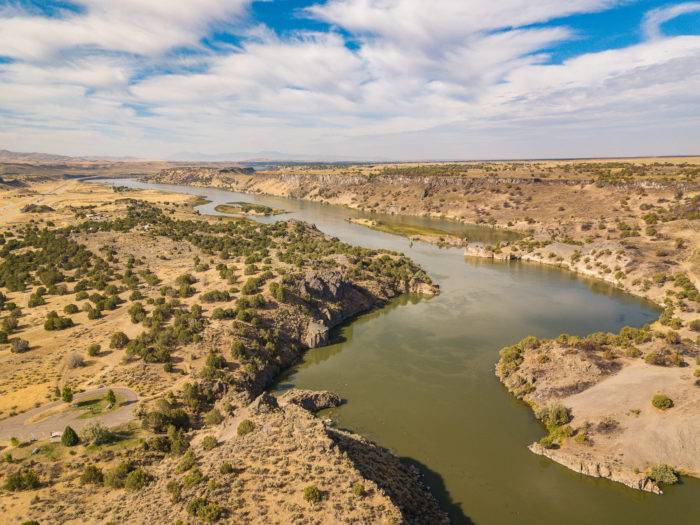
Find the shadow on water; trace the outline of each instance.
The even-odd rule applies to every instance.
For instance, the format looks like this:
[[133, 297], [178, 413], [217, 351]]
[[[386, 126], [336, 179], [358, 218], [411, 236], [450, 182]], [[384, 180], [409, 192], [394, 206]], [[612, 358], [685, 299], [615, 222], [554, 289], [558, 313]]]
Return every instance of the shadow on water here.
[[[343, 429], [329, 429], [329, 435], [342, 451], [346, 453], [363, 477], [376, 483], [402, 511], [407, 523], [418, 525], [433, 525], [438, 522], [442, 511], [447, 512], [451, 523], [457, 525], [470, 525], [475, 523], [465, 515], [460, 505], [452, 501], [444, 483], [442, 476], [415, 459], [396, 456], [387, 449]], [[420, 473], [423, 483], [416, 483], [416, 473]], [[430, 491], [438, 496], [435, 501], [429, 497]]]
[[451, 525], [473, 525], [475, 522], [465, 514], [461, 504], [453, 500], [445, 484], [444, 479], [438, 472], [430, 469], [424, 464], [414, 459], [403, 457], [399, 459], [405, 463], [411, 465], [420, 471], [427, 486], [428, 486], [443, 510], [447, 512]]

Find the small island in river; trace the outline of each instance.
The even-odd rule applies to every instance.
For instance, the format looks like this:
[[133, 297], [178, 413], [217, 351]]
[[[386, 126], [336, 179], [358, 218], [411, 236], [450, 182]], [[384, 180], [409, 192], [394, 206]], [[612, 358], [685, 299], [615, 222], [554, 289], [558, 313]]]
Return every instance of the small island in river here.
[[258, 216], [271, 216], [284, 214], [287, 211], [280, 209], [274, 208], [260, 204], [244, 202], [234, 202], [215, 206], [215, 211], [226, 214], [235, 215]]

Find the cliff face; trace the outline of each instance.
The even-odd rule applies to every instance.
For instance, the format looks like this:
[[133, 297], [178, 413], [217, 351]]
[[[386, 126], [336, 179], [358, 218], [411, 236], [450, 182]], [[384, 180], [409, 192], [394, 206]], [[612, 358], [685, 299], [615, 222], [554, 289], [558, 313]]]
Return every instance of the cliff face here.
[[314, 317], [307, 324], [303, 336], [303, 341], [310, 349], [328, 343], [328, 334], [332, 328], [359, 314], [384, 305], [390, 300], [403, 293], [418, 293], [430, 296], [438, 293], [438, 287], [414, 277], [407, 283], [388, 281], [367, 282], [358, 285], [347, 279], [340, 271], [331, 270], [320, 273], [306, 274], [304, 278], [297, 281], [296, 288], [299, 293], [319, 303], [319, 307], [313, 310]]
[[289, 304], [281, 305], [275, 315], [274, 325], [289, 341], [276, 355], [259, 363], [254, 373], [245, 375], [238, 383], [240, 389], [247, 392], [249, 399], [255, 397], [276, 380], [280, 372], [296, 364], [302, 355], [296, 348], [313, 348], [327, 344], [332, 329], [355, 316], [383, 306], [392, 299], [403, 293], [417, 293], [429, 296], [439, 293], [439, 286], [422, 280], [417, 268], [416, 274], [406, 282], [378, 277], [368, 281], [358, 281], [349, 277], [347, 273], [336, 269], [308, 271], [290, 280], [288, 291], [291, 298]]

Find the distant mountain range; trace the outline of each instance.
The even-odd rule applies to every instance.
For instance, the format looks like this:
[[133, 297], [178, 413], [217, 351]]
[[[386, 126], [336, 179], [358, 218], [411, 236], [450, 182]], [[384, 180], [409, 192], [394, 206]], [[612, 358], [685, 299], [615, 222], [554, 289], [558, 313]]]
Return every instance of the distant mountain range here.
[[[203, 162], [228, 162], [251, 163], [278, 162], [299, 162], [310, 163], [317, 162], [321, 163], [332, 162], [365, 162], [369, 159], [358, 157], [330, 155], [316, 155], [294, 154], [276, 151], [264, 150], [266, 151], [248, 152], [239, 152], [224, 154], [208, 154], [196, 152], [182, 152], [169, 156], [165, 160], [181, 162], [190, 162], [194, 161]], [[388, 159], [371, 159], [374, 161], [388, 161]]]
[[[317, 156], [293, 154], [275, 151], [241, 152], [226, 154], [209, 154], [198, 152], [181, 152], [162, 159], [144, 159], [135, 157], [119, 156], [69, 156], [35, 152], [16, 152], [0, 148], [0, 162], [23, 163], [54, 163], [89, 162], [108, 162], [151, 161], [161, 160], [172, 162], [191, 162], [214, 163], [226, 162], [247, 163], [271, 163], [294, 162], [304, 163], [357, 162], [365, 162], [368, 160], [357, 157], [343, 156], [321, 155]], [[373, 159], [373, 161], [386, 161], [389, 159]]]

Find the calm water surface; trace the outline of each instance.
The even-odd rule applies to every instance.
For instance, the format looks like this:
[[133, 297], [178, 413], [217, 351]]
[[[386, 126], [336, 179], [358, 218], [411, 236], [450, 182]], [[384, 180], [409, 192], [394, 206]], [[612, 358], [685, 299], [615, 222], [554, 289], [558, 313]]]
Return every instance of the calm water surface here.
[[664, 496], [647, 495], [608, 481], [582, 476], [529, 452], [525, 446], [545, 434], [527, 407], [507, 393], [493, 374], [499, 349], [530, 334], [550, 338], [564, 332], [582, 335], [599, 330], [616, 331], [624, 325], [639, 326], [656, 318], [659, 313], [650, 305], [598, 283], [556, 269], [522, 263], [500, 263], [464, 258], [459, 249], [441, 249], [347, 223], [347, 217], [369, 217], [437, 228], [488, 242], [509, 237], [504, 232], [421, 218], [383, 216], [302, 201], [180, 186], [145, 184], [129, 180], [112, 181], [134, 187], [147, 187], [205, 196], [213, 202], [200, 207], [201, 213], [214, 213], [215, 205], [235, 201], [257, 202], [290, 211], [287, 215], [260, 219], [266, 222], [293, 217], [316, 224], [322, 231], [356, 245], [402, 251], [423, 266], [443, 290], [439, 296], [428, 299], [406, 295], [385, 308], [363, 316], [335, 331], [333, 345], [308, 351], [302, 364], [288, 373], [277, 386], [278, 390], [295, 387], [333, 390], [349, 400], [347, 404], [328, 413], [337, 423], [367, 436], [420, 467], [433, 491], [456, 523], [499, 524], [619, 524], [700, 524], [700, 482], [690, 479], [682, 485], [669, 488]]

